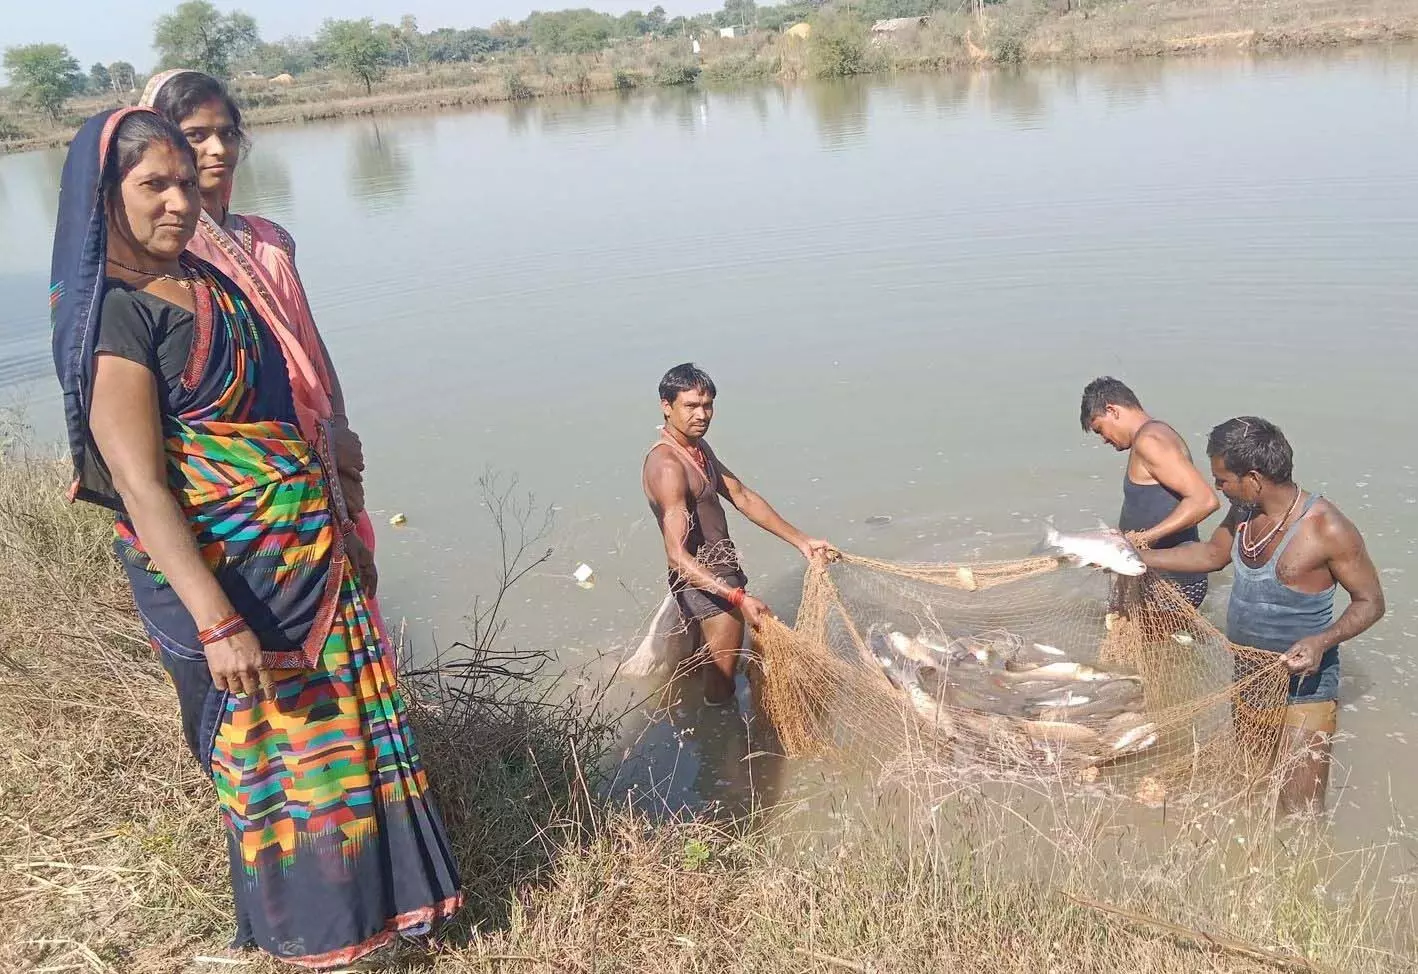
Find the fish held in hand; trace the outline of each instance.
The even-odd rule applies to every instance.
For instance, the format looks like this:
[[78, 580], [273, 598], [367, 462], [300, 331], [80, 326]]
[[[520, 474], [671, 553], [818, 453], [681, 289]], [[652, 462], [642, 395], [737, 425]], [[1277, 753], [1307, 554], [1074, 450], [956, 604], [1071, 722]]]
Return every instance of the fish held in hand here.
[[1046, 527], [1045, 538], [1036, 549], [1036, 553], [1050, 554], [1078, 565], [1093, 566], [1126, 576], [1139, 576], [1145, 574], [1147, 570], [1136, 548], [1119, 532], [1110, 528], [1081, 532], [1059, 532], [1050, 521]]

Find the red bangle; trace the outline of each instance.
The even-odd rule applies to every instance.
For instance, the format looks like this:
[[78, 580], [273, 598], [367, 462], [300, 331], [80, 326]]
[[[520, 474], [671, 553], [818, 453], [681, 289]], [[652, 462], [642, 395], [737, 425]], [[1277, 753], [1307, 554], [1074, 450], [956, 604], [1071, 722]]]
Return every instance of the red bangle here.
[[207, 629], [199, 631], [198, 640], [201, 645], [206, 646], [225, 639], [249, 629], [247, 622], [239, 613], [235, 613], [217, 624]]
[[735, 609], [741, 608], [747, 595], [746, 590], [741, 586], [730, 591], [726, 597], [726, 601]]

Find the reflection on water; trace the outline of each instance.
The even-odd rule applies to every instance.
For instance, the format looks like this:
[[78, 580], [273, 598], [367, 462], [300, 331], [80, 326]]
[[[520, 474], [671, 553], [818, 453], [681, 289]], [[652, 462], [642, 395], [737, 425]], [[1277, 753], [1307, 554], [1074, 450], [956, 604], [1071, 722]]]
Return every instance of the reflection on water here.
[[397, 208], [404, 200], [409, 188], [412, 166], [407, 154], [400, 148], [399, 127], [368, 121], [350, 142], [349, 193], [351, 197], [360, 201], [371, 212], [386, 212]]
[[527, 133], [533, 121], [539, 114], [536, 105], [531, 101], [509, 101], [497, 108], [505, 117], [507, 121], [507, 131], [509, 135], [517, 136]]
[[[1013, 557], [1032, 545], [1044, 515], [1080, 525], [1117, 514], [1120, 460], [1077, 429], [1077, 394], [1092, 376], [1120, 374], [1201, 453], [1206, 430], [1229, 415], [1256, 411], [1278, 420], [1295, 443], [1302, 482], [1331, 496], [1362, 528], [1389, 592], [1390, 618], [1345, 651], [1340, 830], [1381, 835], [1388, 805], [1418, 805], [1418, 781], [1389, 778], [1404, 754], [1391, 735], [1418, 731], [1410, 646], [1417, 624], [1418, 466], [1406, 452], [1412, 363], [1417, 360], [1418, 136], [1414, 50], [1395, 46], [1293, 58], [1165, 60], [877, 79], [723, 92], [680, 88], [263, 130], [239, 177], [236, 208], [276, 216], [300, 241], [300, 267], [367, 450], [366, 490], [379, 527], [383, 606], [408, 623], [415, 653], [463, 634], [463, 616], [495, 567], [496, 547], [472, 485], [488, 465], [513, 473], [561, 510], [554, 561], [519, 593], [507, 637], [581, 662], [632, 643], [664, 591], [663, 551], [639, 489], [640, 462], [660, 420], [654, 383], [670, 364], [694, 359], [719, 381], [714, 448], [790, 519], [848, 549], [888, 558]], [[0, 157], [0, 385], [40, 377], [32, 419], [48, 438], [60, 435], [48, 357], [48, 256], [62, 152]], [[645, 718], [627, 731], [632, 763], [684, 804], [744, 793], [746, 772], [788, 792], [803, 765], [759, 774], [761, 742], [744, 716], [701, 714], [692, 687], [664, 720]], [[789, 618], [802, 564], [793, 551], [736, 519], [733, 529], [755, 590]], [[568, 577], [581, 561], [594, 567], [599, 584], [580, 590]], [[880, 530], [862, 524], [876, 513], [893, 515]]]
[[288, 218], [293, 209], [292, 183], [288, 160], [280, 152], [261, 151], [258, 144], [243, 157], [238, 167], [233, 198], [241, 201], [242, 208], [248, 212], [279, 220]]
[[[1163, 94], [1166, 71], [1160, 59], [1146, 58], [1119, 64], [1103, 66], [1100, 73], [1092, 82], [1092, 87], [1101, 92], [1106, 105], [1111, 109], [1124, 109], [1138, 107]], [[1059, 74], [1068, 79], [1068, 88], [1077, 95], [1083, 74], [1076, 65], [1059, 68]]]
[[814, 118], [824, 146], [835, 149], [848, 147], [862, 139], [866, 133], [868, 121], [868, 106], [871, 92], [869, 87], [847, 80], [834, 80], [821, 83], [809, 89], [809, 98]]
[[964, 106], [974, 85], [977, 74], [970, 72], [955, 72], [936, 79], [928, 75], [904, 75], [899, 78], [898, 91], [904, 104], [918, 111], [932, 110], [942, 116], [955, 116]]
[[657, 88], [648, 98], [649, 116], [654, 120], [673, 123], [681, 130], [693, 131], [701, 118], [707, 115], [707, 108], [711, 95], [692, 87]]
[[1046, 118], [1049, 110], [1050, 95], [1060, 89], [1041, 73], [1019, 68], [1003, 68], [977, 76], [982, 79], [986, 103], [991, 114], [1009, 118], [1018, 128], [1029, 129], [1038, 127]]

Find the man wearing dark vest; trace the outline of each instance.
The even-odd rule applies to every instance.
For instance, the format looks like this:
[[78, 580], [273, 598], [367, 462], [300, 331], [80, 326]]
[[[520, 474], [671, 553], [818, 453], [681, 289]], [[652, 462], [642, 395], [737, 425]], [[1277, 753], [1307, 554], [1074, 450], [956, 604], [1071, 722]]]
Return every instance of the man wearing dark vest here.
[[[1233, 505], [1209, 541], [1141, 553], [1148, 566], [1167, 571], [1214, 572], [1232, 565], [1235, 577], [1228, 605], [1226, 635], [1235, 644], [1281, 654], [1291, 675], [1281, 738], [1282, 756], [1304, 755], [1293, 761], [1280, 795], [1282, 811], [1322, 811], [1328, 779], [1331, 738], [1336, 729], [1340, 668], [1339, 645], [1367, 630], [1385, 614], [1385, 603], [1379, 577], [1358, 530], [1331, 502], [1307, 492], [1293, 482], [1293, 450], [1281, 431], [1272, 423], [1256, 417], [1238, 417], [1214, 428], [1206, 445], [1216, 485]], [[1332, 606], [1337, 585], [1345, 588], [1351, 602], [1336, 621]]]
[[658, 388], [665, 423], [659, 440], [650, 448], [643, 465], [642, 485], [663, 536], [669, 567], [669, 582], [685, 622], [699, 628], [698, 641], [707, 651], [704, 688], [706, 703], [725, 704], [733, 699], [736, 666], [743, 641], [745, 620], [754, 629], [772, 612], [764, 602], [746, 592], [747, 580], [729, 535], [726, 516], [719, 498], [725, 498], [749, 520], [797, 548], [807, 558], [832, 551], [827, 542], [810, 538], [786, 521], [720, 461], [704, 439], [713, 416], [716, 387], [708, 375], [689, 362], [667, 371]]
[[[1141, 548], [1165, 549], [1199, 540], [1198, 525], [1221, 507], [1217, 497], [1194, 463], [1184, 439], [1169, 425], [1150, 416], [1130, 388], [1116, 378], [1098, 377], [1084, 388], [1080, 417], [1084, 431], [1095, 433], [1116, 450], [1129, 452], [1123, 484], [1123, 502], [1118, 528]], [[1162, 574], [1194, 606], [1200, 606], [1208, 590], [1205, 574]]]

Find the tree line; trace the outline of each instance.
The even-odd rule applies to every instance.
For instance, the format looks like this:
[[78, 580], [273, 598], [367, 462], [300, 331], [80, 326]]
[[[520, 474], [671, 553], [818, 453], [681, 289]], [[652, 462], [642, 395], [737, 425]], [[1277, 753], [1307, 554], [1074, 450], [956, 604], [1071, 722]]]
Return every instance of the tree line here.
[[[775, 6], [758, 6], [754, 0], [724, 0], [721, 10], [689, 17], [669, 18], [662, 6], [616, 15], [582, 8], [532, 13], [520, 22], [501, 20], [486, 28], [440, 28], [421, 32], [414, 16], [405, 14], [398, 24], [377, 23], [371, 18], [325, 21], [316, 36], [263, 41], [255, 19], [242, 11], [224, 13], [206, 0], [188, 0], [154, 22], [153, 44], [161, 68], [190, 67], [221, 77], [299, 75], [313, 70], [338, 68], [365, 85], [367, 93], [390, 68], [475, 61], [519, 51], [558, 54], [588, 54], [641, 38], [689, 37], [721, 27], [740, 26], [775, 31], [806, 19], [823, 5], [826, 0], [791, 0]], [[93, 64], [86, 73], [62, 44], [33, 44], [6, 49], [3, 62], [13, 92], [57, 122], [67, 101], [82, 94], [133, 92], [140, 79], [130, 63]], [[937, 8], [956, 9], [960, 0], [850, 0], [852, 14], [863, 19], [921, 15]]]

